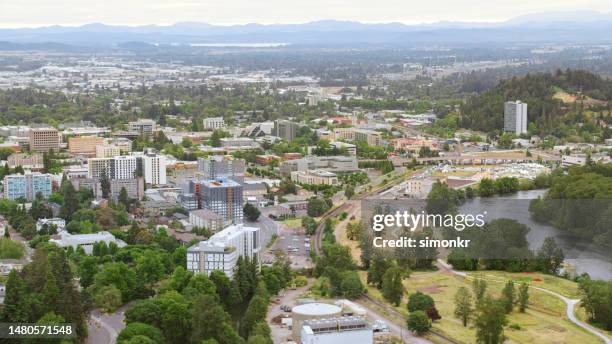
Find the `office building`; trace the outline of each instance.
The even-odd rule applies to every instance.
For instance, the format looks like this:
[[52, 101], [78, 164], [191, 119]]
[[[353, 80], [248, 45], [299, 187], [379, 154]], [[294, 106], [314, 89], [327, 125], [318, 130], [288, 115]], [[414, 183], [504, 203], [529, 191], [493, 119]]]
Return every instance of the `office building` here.
[[82, 136], [78, 137], [72, 137], [68, 138], [68, 150], [70, 154], [77, 155], [90, 155], [92, 156], [96, 154], [96, 146], [104, 144], [104, 139], [100, 137], [92, 136]]
[[527, 129], [528, 113], [527, 104], [520, 101], [509, 101], [504, 103], [504, 132], [509, 132], [518, 135], [525, 133], [527, 133]]
[[4, 177], [4, 197], [11, 200], [14, 200], [22, 198], [29, 202], [30, 202], [35, 198], [36, 194], [40, 192], [45, 199], [52, 193], [52, 175], [48, 174], [44, 174], [37, 172], [27, 173], [23, 175], [17, 174], [8, 175]]
[[224, 118], [222, 117], [212, 117], [210, 118], [204, 118], [203, 121], [203, 128], [206, 130], [211, 130], [220, 129], [224, 127], [225, 125]]
[[189, 212], [189, 222], [195, 227], [206, 228], [213, 232], [217, 232], [224, 228], [224, 220], [222, 216], [213, 212], [209, 210], [203, 209], [195, 210]]
[[103, 231], [92, 234], [71, 234], [67, 231], [63, 231], [58, 234], [58, 237], [53, 237], [48, 241], [62, 247], [73, 247], [73, 249], [77, 249], [77, 247], [82, 247], [87, 255], [93, 253], [93, 245], [99, 242], [103, 242], [107, 244], [114, 243], [120, 248], [126, 246], [126, 243], [121, 240], [116, 238], [110, 233], [106, 231]]
[[243, 217], [243, 189], [240, 184], [230, 179], [218, 179], [214, 180], [205, 180], [200, 182], [201, 204], [203, 209], [209, 210], [222, 216], [225, 222], [236, 224], [242, 223]]
[[226, 228], [219, 232], [213, 235], [208, 239], [188, 248], [187, 253], [187, 270], [197, 274], [205, 274], [210, 275], [212, 271], [217, 270], [223, 271], [229, 278], [233, 278], [239, 256], [254, 260], [259, 264], [259, 254], [261, 249], [260, 238], [260, 229], [256, 227], [247, 227], [240, 225], [235, 225]]
[[357, 142], [365, 142], [370, 146], [377, 146], [381, 145], [382, 138], [380, 133], [376, 131], [363, 129], [354, 129], [354, 141]]
[[26, 169], [41, 169], [44, 167], [43, 162], [43, 158], [42, 154], [36, 153], [14, 153], [7, 157], [7, 162], [8, 166], [12, 169], [18, 166], [20, 166]]
[[133, 121], [128, 123], [128, 130], [131, 132], [137, 132], [142, 134], [146, 134], [151, 133], [157, 130], [156, 123], [156, 122], [150, 119], [140, 119], [137, 121]]
[[299, 127], [299, 124], [286, 120], [278, 120], [274, 122], [274, 126], [273, 135], [281, 138], [287, 141], [291, 142], [296, 138]]
[[303, 321], [300, 331], [300, 338], [301, 344], [326, 344], [347, 343], [372, 344], [374, 341], [372, 328], [364, 317], [354, 316], [349, 317], [339, 317], [307, 320]]
[[357, 160], [355, 156], [323, 156], [319, 157], [315, 156], [310, 156], [300, 159], [283, 161], [279, 167], [280, 173], [286, 176], [290, 176], [292, 171], [302, 171], [318, 169], [335, 172], [353, 172], [359, 170]]
[[246, 166], [245, 160], [235, 158], [230, 155], [212, 155], [205, 158], [198, 158], [198, 170], [201, 174], [203, 179], [211, 180], [221, 178], [229, 178], [239, 183], [243, 183]]
[[110, 158], [121, 155], [121, 150], [119, 146], [113, 145], [107, 145], [103, 144], [95, 147], [96, 158]]
[[60, 145], [60, 137], [57, 129], [50, 127], [43, 127], [39, 128], [32, 128], [29, 133], [29, 142], [30, 150], [34, 152], [38, 152], [59, 151]]
[[296, 183], [300, 184], [321, 185], [338, 185], [339, 183], [337, 175], [334, 173], [323, 170], [309, 170], [305, 171], [295, 171], [291, 172], [291, 180]]
[[125, 189], [129, 198], [141, 200], [143, 198], [145, 191], [145, 180], [141, 176], [136, 178], [124, 179], [110, 179], [110, 186], [111, 198], [116, 200], [119, 196], [122, 189]]

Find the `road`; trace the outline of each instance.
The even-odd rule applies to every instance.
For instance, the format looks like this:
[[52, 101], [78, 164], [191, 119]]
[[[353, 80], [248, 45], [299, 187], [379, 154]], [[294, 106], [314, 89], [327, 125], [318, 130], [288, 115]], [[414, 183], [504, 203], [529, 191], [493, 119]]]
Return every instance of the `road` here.
[[267, 314], [267, 321], [271, 328], [273, 343], [278, 344], [285, 343], [292, 332], [287, 328], [272, 323], [273, 318], [280, 314], [285, 314], [290, 315], [290, 313], [286, 313], [280, 309], [280, 305], [286, 305], [293, 307], [297, 304], [296, 299], [308, 290], [313, 282], [313, 280], [309, 280], [306, 286], [298, 288], [295, 290], [285, 290], [284, 294], [279, 297], [279, 301], [276, 303], [272, 303]]
[[[566, 305], [566, 314], [569, 320], [578, 326], [595, 335], [601, 339], [607, 344], [612, 344], [612, 339], [588, 324], [583, 322], [576, 317], [575, 312], [575, 306], [581, 301], [577, 299], [571, 299], [550, 290], [531, 285], [530, 288], [541, 291], [560, 298]], [[438, 258], [438, 267], [464, 278], [470, 278], [467, 273], [454, 270], [449, 264]], [[493, 280], [501, 282], [505, 282], [505, 279], [487, 277], [486, 280]]]
[[85, 342], [89, 344], [110, 343], [108, 344], [116, 343], [118, 335], [125, 326], [125, 312], [133, 303], [129, 303], [119, 308], [116, 312], [111, 314], [103, 313], [97, 309], [91, 311], [87, 322], [88, 328], [88, 336]]

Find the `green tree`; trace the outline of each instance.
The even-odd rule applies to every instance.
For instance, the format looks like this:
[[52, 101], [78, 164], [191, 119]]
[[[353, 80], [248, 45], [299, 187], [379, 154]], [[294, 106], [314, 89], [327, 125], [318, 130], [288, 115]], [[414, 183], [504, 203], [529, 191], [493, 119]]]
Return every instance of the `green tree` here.
[[412, 312], [408, 315], [407, 322], [407, 328], [419, 335], [422, 335], [428, 332], [431, 328], [431, 321], [425, 312], [421, 310], [416, 311]]
[[519, 290], [518, 298], [519, 310], [522, 313], [526, 312], [525, 311], [528, 307], [529, 295], [528, 291], [529, 287], [527, 283], [521, 283]]
[[124, 188], [126, 187], [122, 187], [119, 194], [118, 199], [118, 201], [119, 203], [124, 205], [125, 209], [129, 209], [129, 205], [130, 205], [128, 194], [126, 189]]
[[28, 291], [28, 287], [20, 275], [18, 271], [13, 269], [9, 274], [6, 284], [6, 291], [4, 303], [4, 307], [2, 311], [2, 315], [5, 322], [28, 322], [30, 319], [30, 304], [32, 301]]
[[215, 295], [203, 295], [196, 299], [192, 308], [192, 324], [191, 343], [199, 343], [204, 340], [211, 339], [217, 340], [219, 344], [242, 344], [244, 341], [233, 329], [229, 324], [230, 318], [221, 305], [217, 301]]
[[404, 287], [402, 281], [402, 273], [401, 268], [395, 266], [391, 266], [384, 274], [382, 280], [382, 293], [385, 299], [390, 302], [396, 306], [400, 305], [404, 291]]
[[418, 291], [410, 295], [407, 306], [409, 312], [414, 312], [420, 310], [424, 312], [433, 307], [435, 307], [434, 301], [432, 297], [426, 294], [425, 294]]
[[505, 308], [501, 302], [485, 297], [482, 301], [478, 303], [477, 308], [476, 317], [474, 323], [476, 330], [476, 335], [477, 343], [486, 344], [500, 344], [504, 342], [503, 328], [507, 323]]
[[349, 184], [349, 185], [346, 186], [344, 194], [347, 198], [347, 199], [351, 199], [355, 194], [355, 190], [354, 186]]
[[355, 271], [351, 271], [345, 273], [341, 281], [341, 285], [342, 295], [349, 299], [355, 299], [362, 295], [365, 289], [358, 275]]
[[261, 321], [264, 321], [267, 313], [268, 307], [267, 301], [263, 298], [257, 295], [255, 295], [250, 301], [245, 313], [241, 320], [240, 325], [240, 332], [243, 338], [248, 338], [252, 330], [257, 323]]
[[495, 194], [496, 190], [495, 189], [495, 185], [494, 181], [488, 178], [484, 178], [480, 181], [478, 190], [481, 197], [489, 197]]
[[244, 216], [250, 221], [253, 222], [257, 221], [261, 213], [259, 209], [250, 203], [247, 202], [244, 206], [243, 209]]
[[108, 199], [110, 195], [111, 191], [111, 185], [109, 177], [107, 171], [103, 168], [100, 173], [100, 184], [101, 186], [102, 196], [104, 199]]
[[162, 334], [161, 330], [153, 326], [147, 324], [136, 322], [132, 322], [134, 323], [130, 323], [122, 330], [117, 338], [117, 342], [120, 343], [129, 342], [136, 337], [142, 336], [151, 340], [157, 344], [164, 344], [165, 340]]
[[466, 327], [473, 313], [472, 300], [472, 296], [469, 290], [465, 287], [460, 287], [455, 295], [455, 306], [454, 315], [462, 321], [464, 327]]
[[72, 218], [72, 216], [80, 207], [74, 187], [71, 182], [66, 179], [62, 181], [62, 184], [60, 188], [63, 199], [63, 203], [60, 208], [59, 216], [66, 220], [68, 223]]
[[487, 284], [485, 280], [479, 278], [475, 278], [473, 281], [472, 286], [473, 292], [476, 298], [477, 302], [482, 300], [485, 296], [486, 294]]
[[502, 291], [502, 296], [501, 300], [505, 309], [506, 313], [510, 313], [512, 311], [515, 301], [515, 293], [514, 284], [512, 281], [508, 281], [505, 285]]
[[113, 285], [109, 285], [101, 288], [96, 292], [93, 298], [96, 306], [106, 312], [111, 313], [121, 306], [122, 304], [121, 292]]

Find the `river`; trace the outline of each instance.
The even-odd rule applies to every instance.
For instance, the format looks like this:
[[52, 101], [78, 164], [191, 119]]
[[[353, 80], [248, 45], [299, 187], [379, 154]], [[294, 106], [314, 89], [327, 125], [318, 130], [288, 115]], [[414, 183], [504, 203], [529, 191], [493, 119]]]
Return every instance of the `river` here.
[[579, 241], [569, 236], [563, 231], [551, 226], [538, 223], [533, 221], [528, 210], [530, 200], [543, 195], [546, 190], [532, 190], [528, 191], [520, 191], [514, 194], [487, 198], [476, 198], [466, 201], [460, 208], [460, 212], [466, 214], [475, 214], [487, 212], [486, 217], [489, 221], [496, 218], [511, 218], [532, 228], [528, 234], [527, 239], [532, 250], [539, 249], [546, 237], [554, 237], [557, 243], [563, 250], [567, 262], [575, 266], [578, 274], [585, 272], [595, 279], [612, 280], [612, 252], [588, 242]]

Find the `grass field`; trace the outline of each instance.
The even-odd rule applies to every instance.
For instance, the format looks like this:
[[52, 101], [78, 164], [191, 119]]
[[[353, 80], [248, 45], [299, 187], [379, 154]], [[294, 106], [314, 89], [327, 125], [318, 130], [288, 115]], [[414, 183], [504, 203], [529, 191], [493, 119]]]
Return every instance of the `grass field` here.
[[[506, 327], [505, 334], [512, 343], [602, 343], [599, 339], [571, 323], [565, 316], [565, 304], [558, 297], [531, 288], [529, 309], [523, 314], [515, 310], [508, 317], [508, 325], [515, 324], [521, 327], [519, 331]], [[417, 291], [431, 295], [434, 299], [439, 312], [443, 319], [434, 322], [434, 330], [453, 338], [462, 343], [475, 343], [475, 330], [469, 326], [464, 328], [460, 321], [454, 317], [454, 296], [459, 287], [464, 286], [471, 290], [471, 281], [443, 271], [434, 271], [430, 272], [415, 272], [408, 278], [403, 281], [408, 295]], [[534, 274], [529, 278], [542, 279], [540, 287], [558, 291], [564, 295], [571, 295], [578, 291], [574, 283], [562, 279]], [[493, 297], [498, 297], [504, 282], [496, 282], [494, 280], [488, 283], [488, 290]], [[383, 300], [381, 293], [375, 287], [368, 287], [368, 292], [370, 296], [378, 300]], [[405, 315], [409, 314], [406, 308], [407, 294], [401, 305], [395, 309]], [[503, 278], [503, 273], [489, 271], [482, 273], [497, 278]], [[526, 276], [516, 276], [512, 279], [526, 279]], [[362, 277], [365, 282], [366, 274], [362, 272]]]
[[293, 218], [291, 219], [287, 219], [282, 221], [283, 224], [288, 228], [300, 228], [301, 226], [301, 218]]

